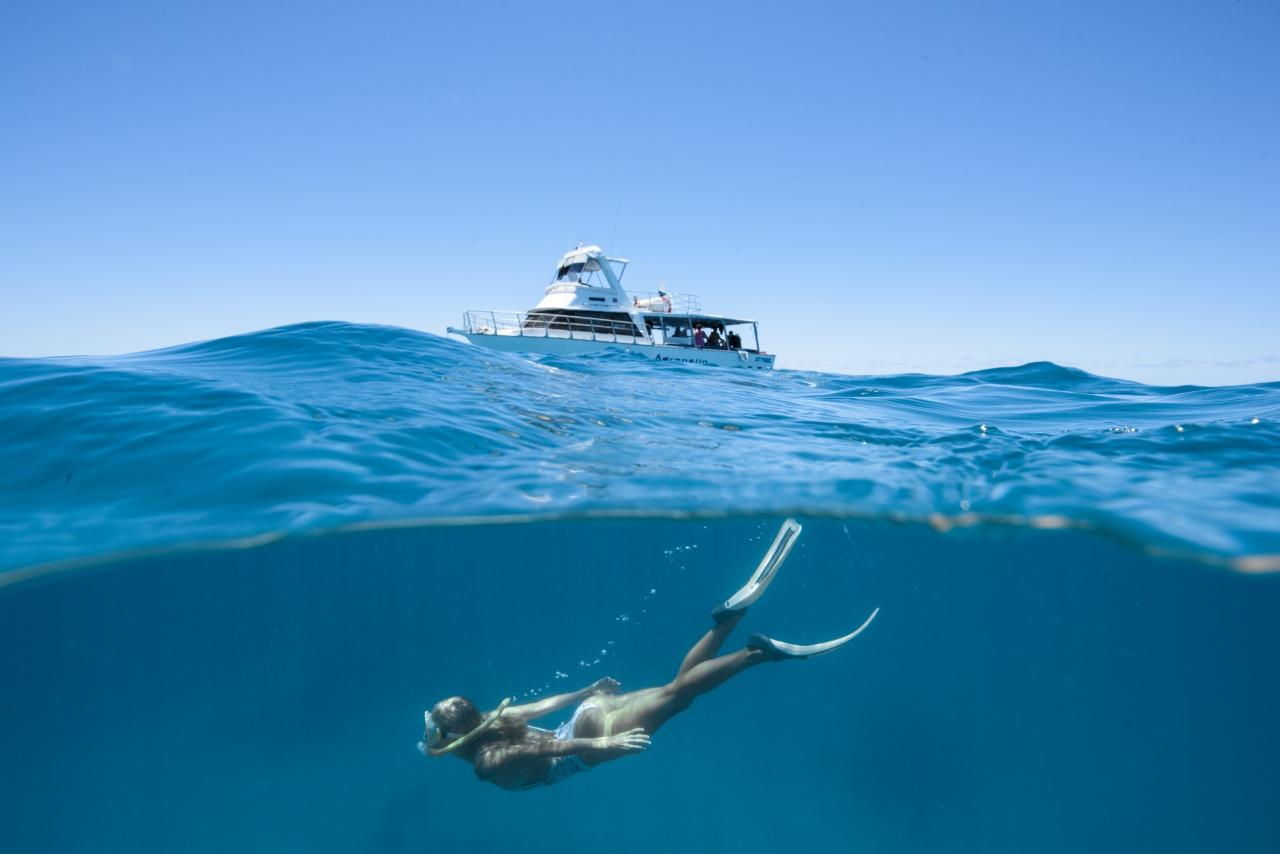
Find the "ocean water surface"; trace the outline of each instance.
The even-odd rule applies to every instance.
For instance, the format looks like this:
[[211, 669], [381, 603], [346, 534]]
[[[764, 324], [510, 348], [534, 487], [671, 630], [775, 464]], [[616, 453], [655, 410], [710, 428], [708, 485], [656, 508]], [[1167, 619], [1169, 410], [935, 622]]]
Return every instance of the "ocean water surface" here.
[[[1153, 388], [1043, 363], [950, 376], [853, 377], [790, 371], [763, 373], [652, 363], [621, 351], [576, 358], [515, 358], [403, 329], [314, 323], [123, 357], [0, 360], [0, 836], [7, 851], [68, 852], [764, 851], [825, 849], [893, 852], [1274, 851], [1280, 842], [1280, 684], [1280, 383], [1228, 388]], [[539, 791], [512, 793], [479, 783], [466, 763], [418, 754], [424, 707], [459, 692], [485, 705], [575, 689], [609, 674], [631, 689], [669, 681], [715, 605], [742, 585], [787, 515], [805, 525], [795, 551], [725, 651], [755, 631], [802, 643], [843, 635], [878, 605], [880, 618], [850, 646], [824, 658], [755, 667], [701, 699], [656, 734], [651, 749]]]

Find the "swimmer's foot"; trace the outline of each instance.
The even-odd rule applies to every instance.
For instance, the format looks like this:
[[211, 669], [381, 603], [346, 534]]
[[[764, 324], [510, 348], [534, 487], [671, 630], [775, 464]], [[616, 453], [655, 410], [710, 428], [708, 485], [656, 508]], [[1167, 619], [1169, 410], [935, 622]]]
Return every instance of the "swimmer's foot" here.
[[757, 601], [771, 582], [800, 534], [802, 526], [793, 519], [789, 518], [783, 523], [770, 548], [748, 582], [732, 596], [713, 610], [711, 616], [717, 624], [733, 616], [744, 614], [749, 607]]
[[760, 650], [771, 660], [779, 661], [786, 659], [803, 659], [827, 653], [839, 648], [850, 642], [869, 626], [879, 612], [878, 606], [860, 627], [845, 636], [829, 641], [807, 645], [799, 645], [773, 639], [759, 633], [752, 634], [746, 645], [748, 649]]

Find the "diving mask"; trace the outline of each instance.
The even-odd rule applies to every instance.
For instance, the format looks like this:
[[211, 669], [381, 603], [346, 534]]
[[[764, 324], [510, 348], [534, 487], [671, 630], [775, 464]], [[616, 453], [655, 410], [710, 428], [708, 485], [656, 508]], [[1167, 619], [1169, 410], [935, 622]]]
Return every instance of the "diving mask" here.
[[429, 755], [427, 750], [437, 748], [444, 739], [445, 733], [434, 720], [430, 711], [424, 711], [424, 735], [423, 740], [418, 743], [419, 750], [425, 755]]

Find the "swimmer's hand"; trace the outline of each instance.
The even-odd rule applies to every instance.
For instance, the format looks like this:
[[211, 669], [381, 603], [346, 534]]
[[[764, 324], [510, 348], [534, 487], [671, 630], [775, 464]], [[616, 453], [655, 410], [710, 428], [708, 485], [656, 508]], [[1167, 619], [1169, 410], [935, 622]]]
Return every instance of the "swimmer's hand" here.
[[641, 728], [635, 728], [621, 733], [603, 737], [604, 747], [622, 753], [638, 752], [647, 749], [650, 744], [650, 736]]
[[588, 696], [591, 696], [615, 693], [620, 687], [620, 683], [616, 680], [610, 677], [603, 677], [592, 684], [588, 689]]

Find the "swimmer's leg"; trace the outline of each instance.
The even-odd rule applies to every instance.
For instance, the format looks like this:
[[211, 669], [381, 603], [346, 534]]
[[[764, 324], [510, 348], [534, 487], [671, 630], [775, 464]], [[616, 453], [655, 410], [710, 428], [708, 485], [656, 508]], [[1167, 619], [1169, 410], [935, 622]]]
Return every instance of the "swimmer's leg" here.
[[735, 652], [700, 662], [666, 685], [609, 697], [594, 698], [592, 702], [598, 704], [598, 709], [584, 716], [576, 735], [585, 737], [609, 735], [639, 728], [652, 735], [672, 717], [690, 706], [695, 698], [712, 690], [751, 666], [776, 659], [763, 650], [745, 648]]
[[713, 658], [717, 655], [725, 640], [741, 620], [746, 612], [739, 612], [725, 617], [715, 624], [687, 653], [677, 673], [677, 679], [683, 676], [692, 668], [697, 665]]
[[685, 675], [691, 668], [716, 656], [725, 640], [740, 621], [750, 606], [758, 600], [772, 581], [802, 530], [802, 526], [792, 518], [788, 518], [782, 524], [771, 546], [747, 583], [731, 597], [713, 610], [711, 615], [715, 624], [689, 651], [683, 661], [677, 674], [677, 679]]
[[[596, 700], [597, 708], [584, 718], [582, 737], [609, 735], [639, 728], [652, 735], [672, 717], [688, 708], [696, 697], [708, 692], [750, 667], [764, 662], [806, 658], [831, 652], [849, 643], [870, 625], [880, 611], [877, 607], [861, 626], [845, 636], [817, 644], [799, 645], [773, 639], [757, 633], [751, 637], [746, 648], [721, 656], [704, 660], [682, 669], [676, 679], [662, 686]], [[686, 658], [686, 664], [698, 649], [719, 645], [732, 626], [721, 633], [723, 622], [702, 638]]]

